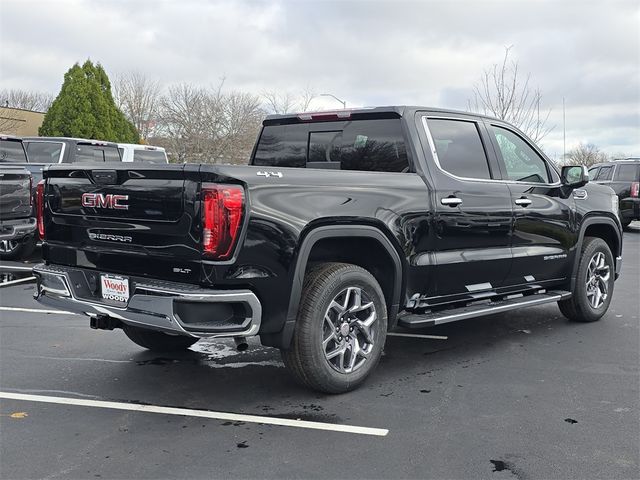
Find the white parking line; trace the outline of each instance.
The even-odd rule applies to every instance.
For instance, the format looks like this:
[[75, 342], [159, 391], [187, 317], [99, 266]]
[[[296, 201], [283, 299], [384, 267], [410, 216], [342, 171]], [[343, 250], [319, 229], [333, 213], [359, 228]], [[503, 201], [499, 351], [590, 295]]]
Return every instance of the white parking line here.
[[0, 269], [5, 270], [16, 270], [16, 271], [20, 270], [27, 271], [31, 271], [32, 269], [32, 267], [13, 266], [9, 265], [0, 265]]
[[9, 281], [0, 283], [0, 288], [17, 284], [23, 283], [30, 282], [36, 279], [36, 277], [32, 276], [30, 277], [26, 277], [26, 278]]
[[388, 435], [388, 430], [384, 429], [335, 424], [262, 416], [200, 410], [116, 402], [38, 395], [25, 394], [9, 392], [0, 392], [0, 398], [13, 400], [70, 405], [120, 410], [205, 418], [229, 421], [253, 423], [320, 430], [376, 436], [384, 436]]
[[33, 309], [32, 308], [10, 307], [0, 306], [0, 311], [9, 311], [20, 312], [33, 313], [54, 314], [75, 315], [75, 313], [66, 311], [58, 310]]
[[408, 337], [420, 338], [429, 339], [442, 340], [446, 340], [449, 338], [446, 336], [429, 335], [419, 334], [414, 334], [395, 332], [388, 332], [386, 336]]

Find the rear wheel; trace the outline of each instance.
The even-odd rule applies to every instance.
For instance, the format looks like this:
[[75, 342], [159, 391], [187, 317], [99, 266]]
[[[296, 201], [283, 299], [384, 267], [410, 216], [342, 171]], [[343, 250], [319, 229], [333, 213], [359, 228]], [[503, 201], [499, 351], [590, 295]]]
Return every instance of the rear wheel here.
[[172, 335], [143, 328], [135, 327], [128, 325], [124, 325], [123, 330], [127, 337], [135, 343], [140, 346], [155, 352], [169, 352], [184, 351], [200, 339], [184, 336]]
[[15, 260], [24, 258], [30, 256], [34, 250], [38, 239], [33, 235], [26, 238], [0, 241], [0, 258], [6, 260]]
[[581, 322], [591, 322], [599, 320], [606, 312], [610, 304], [614, 288], [614, 280], [615, 270], [613, 256], [608, 245], [603, 239], [594, 237], [585, 237], [583, 245], [574, 290], [571, 298], [557, 302], [563, 315], [571, 320]]
[[367, 271], [355, 265], [340, 263], [327, 263], [320, 265], [309, 272], [305, 279], [292, 345], [290, 349], [282, 351], [283, 360], [298, 382], [313, 389], [328, 393], [340, 393], [352, 390], [359, 386], [373, 370], [380, 359], [386, 338], [387, 320], [386, 304], [383, 293], [376, 279]]
[[627, 228], [629, 227], [632, 221], [632, 219], [625, 219], [621, 220], [622, 227], [626, 229]]

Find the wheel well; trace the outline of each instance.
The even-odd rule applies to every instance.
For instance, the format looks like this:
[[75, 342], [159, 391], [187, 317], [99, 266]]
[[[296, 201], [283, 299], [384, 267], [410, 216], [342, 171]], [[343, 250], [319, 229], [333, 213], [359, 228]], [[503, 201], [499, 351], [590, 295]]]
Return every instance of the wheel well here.
[[612, 253], [614, 258], [620, 255], [618, 243], [618, 238], [613, 227], [609, 225], [605, 224], [594, 224], [587, 226], [584, 233], [584, 237], [598, 237], [604, 240], [608, 245]]
[[[325, 262], [340, 262], [358, 265], [371, 273], [377, 280], [384, 293], [388, 314], [392, 315], [394, 293], [395, 266], [393, 260], [386, 249], [376, 239], [367, 237], [342, 237], [338, 238], [325, 238], [318, 241], [314, 244], [310, 253], [306, 268], [307, 272], [313, 264]], [[390, 325], [393, 320], [390, 318]]]

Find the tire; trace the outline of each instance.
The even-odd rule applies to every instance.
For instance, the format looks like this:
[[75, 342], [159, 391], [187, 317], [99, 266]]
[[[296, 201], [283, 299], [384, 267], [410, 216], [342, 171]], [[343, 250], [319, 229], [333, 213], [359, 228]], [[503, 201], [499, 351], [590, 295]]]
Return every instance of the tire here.
[[[599, 320], [608, 310], [614, 290], [615, 266], [612, 253], [608, 245], [603, 239], [595, 237], [585, 237], [580, 257], [575, 286], [571, 298], [557, 302], [561, 312], [569, 320], [580, 322], [593, 322]], [[598, 306], [598, 293], [602, 294], [605, 289], [605, 297]]]
[[343, 393], [357, 388], [375, 368], [380, 359], [386, 338], [387, 324], [387, 313], [384, 295], [376, 279], [367, 270], [354, 265], [342, 263], [325, 263], [317, 266], [306, 274], [291, 347], [281, 351], [284, 363], [299, 383], [312, 389], [327, 393]]
[[33, 252], [36, 246], [37, 240], [35, 235], [32, 235], [27, 238], [0, 241], [0, 259], [7, 260], [18, 260], [30, 256]]
[[187, 350], [192, 345], [200, 339], [191, 337], [178, 335], [172, 335], [143, 328], [135, 327], [125, 324], [122, 328], [127, 337], [139, 346], [155, 352], [174, 352]]
[[630, 225], [631, 224], [633, 219], [625, 219], [621, 221], [621, 222], [623, 229], [627, 229]]

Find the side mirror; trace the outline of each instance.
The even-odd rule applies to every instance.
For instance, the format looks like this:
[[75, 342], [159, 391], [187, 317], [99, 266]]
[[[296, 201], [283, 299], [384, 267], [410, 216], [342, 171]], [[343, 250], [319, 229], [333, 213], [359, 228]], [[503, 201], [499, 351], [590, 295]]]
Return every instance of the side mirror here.
[[561, 180], [563, 185], [573, 188], [578, 188], [583, 186], [589, 182], [589, 177], [588, 170], [586, 166], [564, 166], [561, 170]]

